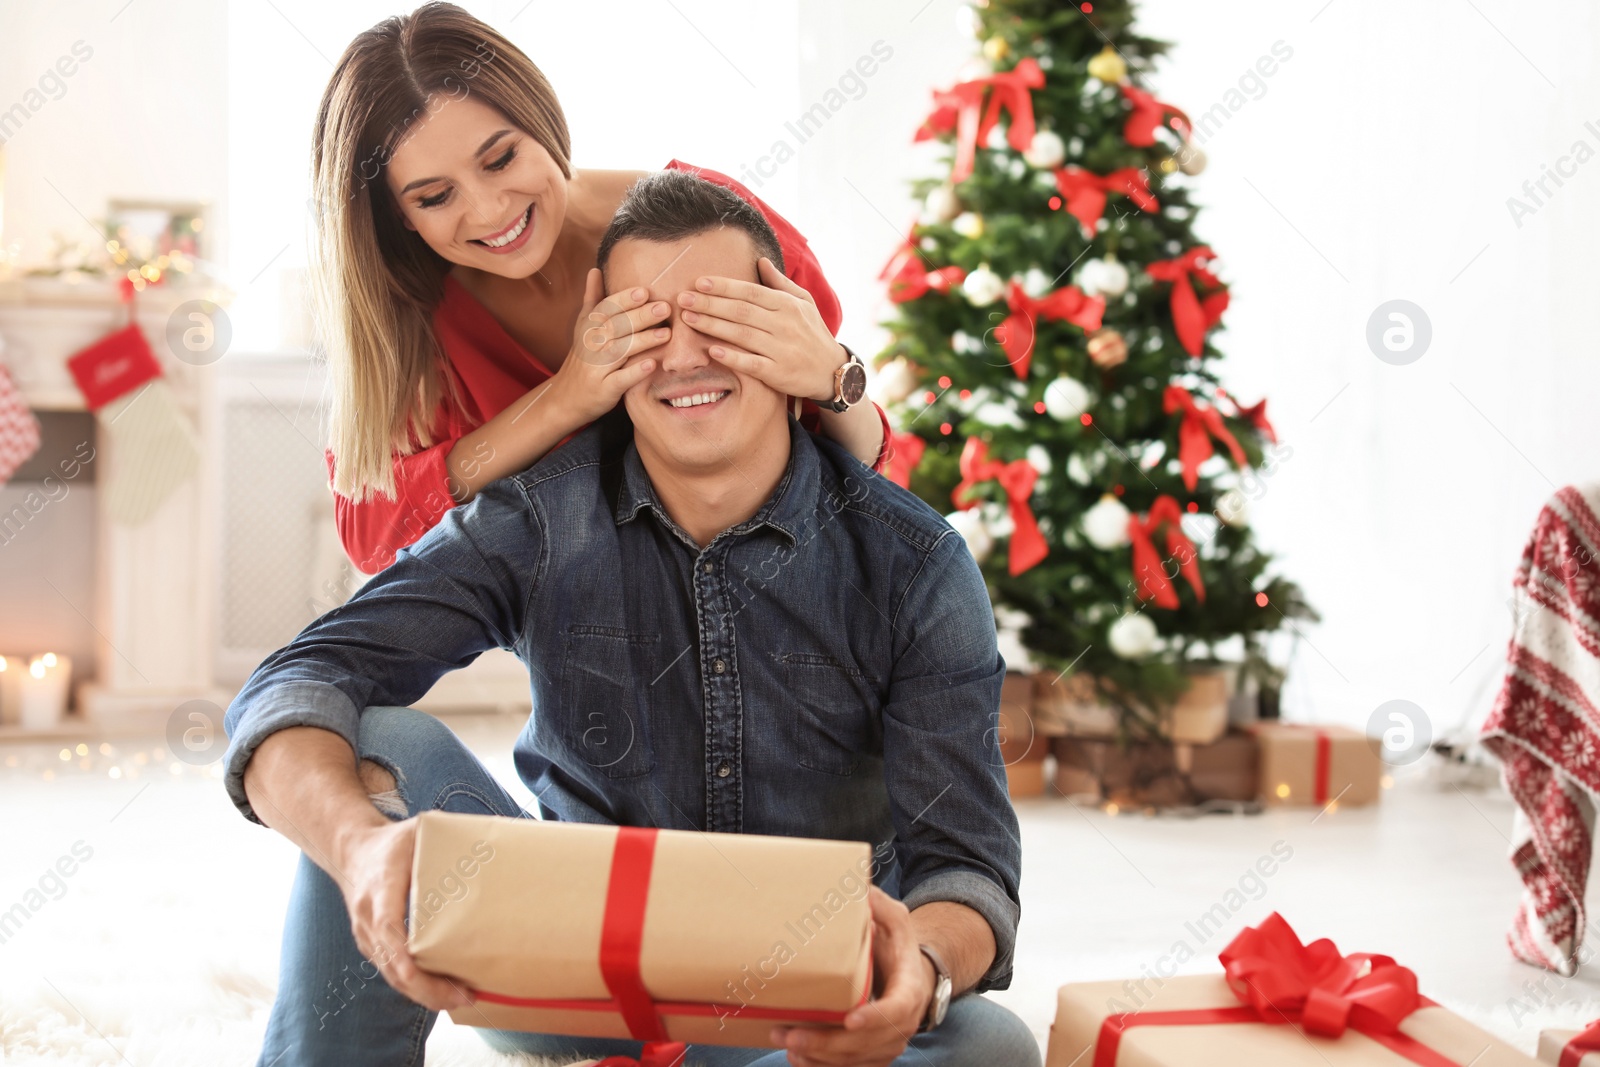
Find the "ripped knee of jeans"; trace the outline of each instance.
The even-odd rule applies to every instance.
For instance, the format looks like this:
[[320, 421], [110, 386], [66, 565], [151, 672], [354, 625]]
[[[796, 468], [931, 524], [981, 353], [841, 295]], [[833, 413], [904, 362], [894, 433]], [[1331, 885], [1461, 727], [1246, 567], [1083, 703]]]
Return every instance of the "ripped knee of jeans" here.
[[362, 783], [375, 807], [386, 816], [403, 819], [409, 816], [407, 806], [398, 788], [394, 775], [384, 767], [370, 760], [362, 760], [359, 766], [359, 772]]

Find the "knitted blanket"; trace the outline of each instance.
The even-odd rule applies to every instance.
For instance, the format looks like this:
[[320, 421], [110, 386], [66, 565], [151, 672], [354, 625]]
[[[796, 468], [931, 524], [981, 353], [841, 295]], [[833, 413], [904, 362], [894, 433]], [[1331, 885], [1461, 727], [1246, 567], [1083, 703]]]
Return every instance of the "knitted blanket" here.
[[1542, 509], [1514, 580], [1513, 617], [1515, 621], [1503, 686], [1481, 734], [1484, 745], [1501, 760], [1504, 784], [1518, 806], [1510, 857], [1525, 886], [1507, 941], [1515, 957], [1569, 977], [1577, 972], [1585, 927], [1584, 896], [1591, 855], [1596, 797], [1600, 795], [1600, 517], [1600, 486], [1562, 488]]

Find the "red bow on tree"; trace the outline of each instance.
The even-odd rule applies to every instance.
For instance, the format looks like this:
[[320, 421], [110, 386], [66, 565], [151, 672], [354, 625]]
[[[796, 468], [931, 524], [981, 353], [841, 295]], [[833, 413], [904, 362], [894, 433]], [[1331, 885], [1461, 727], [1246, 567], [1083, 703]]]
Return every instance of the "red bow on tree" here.
[[1055, 180], [1066, 210], [1079, 220], [1086, 238], [1093, 238], [1096, 223], [1104, 215], [1108, 193], [1119, 193], [1131, 199], [1140, 210], [1154, 211], [1160, 206], [1149, 190], [1147, 173], [1141, 168], [1129, 167], [1110, 172], [1102, 176], [1077, 166], [1067, 166], [1056, 171]]
[[[1229, 302], [1229, 292], [1215, 275], [1200, 263], [1215, 258], [1209, 246], [1197, 246], [1178, 258], [1150, 263], [1145, 268], [1147, 274], [1155, 279], [1172, 283], [1170, 303], [1175, 332], [1184, 348], [1190, 355], [1198, 357], [1201, 353], [1206, 331], [1217, 323]], [[1190, 276], [1200, 280], [1210, 290], [1203, 298], [1197, 297]]]
[[1158, 100], [1149, 93], [1127, 84], [1120, 86], [1122, 93], [1132, 106], [1132, 110], [1124, 124], [1124, 137], [1128, 144], [1138, 147], [1149, 147], [1155, 143], [1154, 132], [1168, 114], [1172, 115], [1174, 127], [1187, 142], [1192, 127], [1186, 114], [1175, 106]]
[[660, 1041], [645, 1042], [638, 1059], [621, 1055], [608, 1056], [595, 1062], [594, 1067], [677, 1067], [684, 1062], [686, 1054], [686, 1045], [682, 1042]]
[[890, 446], [882, 471], [885, 477], [904, 488], [909, 488], [912, 474], [920, 463], [926, 448], [926, 442], [918, 435], [906, 432], [896, 431], [890, 434]]
[[1276, 445], [1277, 439], [1274, 428], [1268, 420], [1265, 411], [1267, 402], [1265, 397], [1256, 404], [1248, 407], [1241, 405], [1234, 399], [1234, 406], [1238, 417], [1246, 419], [1259, 431]]
[[995, 333], [1019, 379], [1026, 380], [1029, 374], [1038, 318], [1069, 321], [1087, 331], [1100, 329], [1105, 304], [1102, 296], [1088, 297], [1076, 286], [1068, 285], [1037, 299], [1029, 296], [1018, 281], [1011, 280], [1006, 301], [1011, 312]]
[[1192, 493], [1197, 483], [1199, 466], [1214, 454], [1212, 440], [1213, 436], [1228, 448], [1236, 465], [1244, 468], [1249, 462], [1238, 441], [1227, 428], [1219, 411], [1215, 408], [1196, 401], [1190, 393], [1181, 386], [1174, 384], [1166, 388], [1163, 398], [1164, 411], [1169, 415], [1180, 409], [1184, 415], [1179, 427], [1179, 457], [1184, 484]]
[[1137, 595], [1142, 599], [1153, 600], [1158, 607], [1174, 610], [1180, 606], [1175, 590], [1165, 570], [1164, 563], [1152, 540], [1161, 527], [1166, 526], [1166, 544], [1169, 559], [1176, 560], [1181, 574], [1186, 578], [1200, 601], [1204, 601], [1205, 591], [1198, 568], [1196, 548], [1181, 530], [1182, 511], [1174, 497], [1163, 494], [1155, 500], [1145, 518], [1132, 514], [1128, 521], [1127, 531], [1132, 547], [1132, 561]]
[[965, 499], [967, 491], [976, 485], [994, 478], [1007, 495], [1014, 528], [1010, 540], [1008, 571], [1013, 576], [1019, 575], [1048, 557], [1048, 547], [1029, 503], [1039, 473], [1026, 458], [1005, 462], [988, 459], [986, 442], [975, 437], [966, 439], [959, 466], [962, 478], [951, 494], [957, 509], [966, 510], [978, 506], [979, 501]]
[[892, 302], [903, 303], [920, 297], [931, 290], [943, 293], [964, 280], [967, 272], [957, 266], [949, 266], [932, 271], [927, 270], [920, 259], [914, 256], [905, 258], [889, 283], [889, 295]]
[[[1012, 71], [991, 75], [956, 84], [950, 90], [934, 90], [935, 108], [916, 133], [913, 141], [920, 142], [955, 129], [957, 149], [951, 176], [953, 182], [962, 181], [971, 174], [978, 144], [985, 143], [1002, 110], [1009, 110], [1011, 119], [1007, 133], [1008, 142], [1016, 150], [1023, 151], [1031, 146], [1036, 129], [1030, 90], [1041, 88], [1045, 83], [1044, 73], [1032, 57], [1021, 60]], [[987, 108], [983, 107], [986, 91], [989, 95]]]

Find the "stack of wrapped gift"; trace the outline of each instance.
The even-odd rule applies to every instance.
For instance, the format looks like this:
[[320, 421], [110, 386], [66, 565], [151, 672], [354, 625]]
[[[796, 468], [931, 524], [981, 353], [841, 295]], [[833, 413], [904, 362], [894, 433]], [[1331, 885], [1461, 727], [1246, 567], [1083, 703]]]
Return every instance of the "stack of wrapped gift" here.
[[836, 1027], [871, 991], [870, 849], [867, 843], [606, 826], [432, 812], [418, 818], [411, 891], [410, 950], [422, 968], [459, 979], [475, 992], [475, 1004], [450, 1014], [461, 1025], [667, 1043], [766, 1046], [775, 1023]]
[[1000, 748], [1006, 771], [1009, 795], [1015, 799], [1038, 797], [1044, 793], [1047, 771], [1047, 760], [1050, 754], [1049, 739], [1038, 727], [1034, 717], [1033, 700], [1035, 676], [1009, 672], [1002, 683], [1000, 714]]
[[1244, 929], [1220, 955], [1224, 975], [1160, 978], [1147, 973], [1135, 980], [1071, 984], [1059, 989], [1057, 1018], [1050, 1032], [1046, 1067], [1234, 1067], [1240, 1064], [1291, 1067], [1533, 1067], [1535, 1061], [1419, 994], [1415, 974], [1386, 956], [1360, 953], [1344, 956], [1326, 938], [1305, 946], [1275, 912], [1258, 927]]
[[1377, 802], [1381, 793], [1383, 764], [1376, 745], [1362, 733], [1346, 727], [1261, 722], [1251, 728], [1260, 749], [1259, 771], [1261, 800], [1268, 805], [1325, 806], [1357, 806]]
[[1581, 1031], [1563, 1030], [1547, 1030], [1541, 1032], [1538, 1047], [1538, 1057], [1541, 1062], [1559, 1067], [1600, 1067], [1600, 1019]]

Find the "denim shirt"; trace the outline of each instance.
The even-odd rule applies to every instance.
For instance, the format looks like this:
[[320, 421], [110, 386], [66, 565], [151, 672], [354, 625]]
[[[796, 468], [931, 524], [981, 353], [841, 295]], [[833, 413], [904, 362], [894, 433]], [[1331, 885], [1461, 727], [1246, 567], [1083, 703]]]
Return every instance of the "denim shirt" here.
[[412, 704], [442, 676], [495, 647], [512, 650], [530, 670], [534, 710], [514, 749], [514, 763], [545, 818], [708, 831], [860, 840], [874, 846], [875, 883], [913, 908], [939, 899], [970, 905], [990, 923], [998, 951], [978, 990], [1008, 987], [1019, 914], [1020, 841], [998, 744], [998, 702], [1004, 672], [985, 584], [962, 539], [928, 505], [790, 419], [791, 458], [773, 494], [754, 515], [699, 547], [666, 513], [649, 481], [624, 414], [588, 428], [530, 469], [487, 485], [470, 504], [455, 509], [340, 607], [322, 616], [259, 666], [227, 710], [227, 789], [239, 810], [254, 820], [241, 780], [252, 752], [273, 731], [304, 724], [338, 732], [357, 750], [358, 718], [365, 707]]

